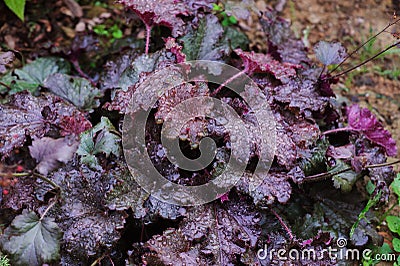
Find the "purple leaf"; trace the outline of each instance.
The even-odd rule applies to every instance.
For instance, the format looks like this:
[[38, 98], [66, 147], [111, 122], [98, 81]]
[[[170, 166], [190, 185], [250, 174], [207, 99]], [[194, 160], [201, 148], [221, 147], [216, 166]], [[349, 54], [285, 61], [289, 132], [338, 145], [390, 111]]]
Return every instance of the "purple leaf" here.
[[155, 235], [143, 245], [151, 251], [143, 254], [143, 262], [147, 265], [235, 265], [238, 260], [244, 265], [259, 265], [256, 255], [257, 246], [261, 232], [260, 223], [261, 217], [252, 204], [243, 199], [239, 200], [227, 201], [220, 205], [206, 205], [193, 207], [183, 221], [178, 229], [171, 228], [164, 231], [163, 235]]
[[33, 141], [31, 146], [29, 148], [31, 156], [38, 162], [37, 169], [40, 174], [47, 175], [51, 171], [57, 168], [60, 163], [66, 163], [72, 158], [76, 151], [78, 146], [79, 142], [72, 138], [66, 137], [67, 138], [54, 139], [47, 137], [37, 140]]
[[190, 14], [190, 10], [188, 5], [182, 1], [168, 0], [161, 0], [163, 1], [155, 0], [119, 0], [118, 3], [122, 4], [132, 11], [134, 11], [147, 26], [151, 27], [154, 25], [163, 25], [169, 27], [172, 31], [172, 35], [176, 37], [182, 34], [184, 30], [184, 21], [178, 15], [182, 15], [186, 16]]
[[307, 111], [311, 111], [320, 113], [324, 113], [326, 109], [329, 105], [329, 97], [321, 96], [320, 92], [316, 88], [313, 82], [309, 80], [305, 80], [299, 83], [296, 79], [292, 79], [285, 84], [271, 88], [274, 100], [281, 103], [287, 103], [290, 108], [297, 108], [303, 113]]
[[236, 49], [235, 51], [238, 56], [242, 59], [246, 72], [250, 74], [257, 72], [273, 74], [277, 79], [282, 80], [296, 75], [296, 69], [302, 67], [299, 65], [288, 63], [282, 63], [274, 59], [273, 59], [271, 55], [267, 54], [256, 53], [252, 51], [250, 52], [245, 52], [240, 49]]
[[307, 49], [304, 44], [303, 41], [295, 37], [296, 35], [291, 29], [290, 22], [278, 16], [275, 10], [268, 9], [263, 12], [263, 17], [259, 20], [263, 30], [268, 38], [269, 52], [275, 59], [279, 59], [285, 62], [296, 64], [305, 63], [309, 65], [310, 60], [307, 56]]
[[395, 140], [391, 136], [390, 132], [384, 129], [383, 126], [371, 112], [366, 108], [361, 108], [356, 103], [348, 108], [347, 112], [348, 118], [348, 124], [350, 128], [355, 130], [360, 131], [371, 141], [383, 147], [385, 150], [388, 156], [396, 156], [397, 152], [397, 148]]
[[186, 56], [182, 51], [183, 47], [181, 45], [177, 44], [175, 39], [171, 37], [168, 37], [166, 40], [165, 47], [166, 45], [166, 49], [170, 51], [175, 55], [177, 63], [181, 63], [186, 61]]
[[331, 43], [323, 41], [320, 41], [314, 48], [315, 53], [318, 60], [320, 61], [326, 66], [334, 64], [338, 64], [342, 62], [346, 57], [347, 55], [344, 47], [339, 43]]
[[61, 250], [63, 251], [62, 260], [72, 260], [67, 263], [60, 263], [66, 265], [78, 265], [83, 262], [86, 262], [90, 256], [98, 257], [106, 250], [113, 246], [120, 237], [120, 233], [119, 229], [123, 228], [126, 215], [122, 212], [115, 211], [110, 213], [105, 210], [104, 201], [106, 192], [120, 177], [122, 173], [117, 164], [107, 171], [93, 171], [84, 165], [72, 167], [73, 163], [70, 163], [56, 171], [52, 172], [49, 177], [53, 182], [60, 186], [64, 196], [62, 201], [55, 208], [53, 214], [60, 227], [64, 233]]
[[286, 203], [290, 198], [292, 192], [292, 188], [289, 182], [291, 176], [286, 173], [279, 173], [270, 171], [269, 173], [265, 172], [261, 172], [253, 175], [257, 175], [257, 179], [262, 180], [261, 184], [250, 192], [248, 180], [250, 176], [244, 175], [241, 181], [237, 186], [238, 189], [248, 194], [252, 197], [255, 204], [261, 206], [270, 205], [277, 201], [280, 203]]
[[78, 134], [79, 128], [70, 128], [70, 130], [65, 130], [66, 123], [61, 122], [65, 119], [78, 119], [83, 127], [89, 127], [90, 123], [86, 119], [73, 105], [65, 102], [58, 97], [50, 94], [43, 94], [39, 97], [35, 97], [27, 92], [22, 92], [11, 96], [8, 103], [4, 105], [0, 105], [0, 154], [7, 156], [15, 148], [23, 146], [28, 135], [34, 139], [43, 137], [53, 127], [57, 128], [61, 125], [61, 135], [67, 135], [76, 130]]
[[327, 150], [326, 155], [332, 157], [336, 159], [349, 159], [355, 156], [355, 148], [353, 144], [348, 144], [346, 145], [337, 147], [333, 146], [329, 146]]

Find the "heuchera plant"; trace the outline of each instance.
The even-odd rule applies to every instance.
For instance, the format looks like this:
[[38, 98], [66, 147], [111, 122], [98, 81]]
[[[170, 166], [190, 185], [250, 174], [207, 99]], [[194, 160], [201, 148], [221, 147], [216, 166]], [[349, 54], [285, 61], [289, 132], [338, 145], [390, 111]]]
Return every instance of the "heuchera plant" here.
[[[146, 34], [144, 49], [126, 40], [128, 44], [110, 52], [98, 71], [90, 76], [79, 67], [77, 52], [84, 55], [93, 40], [89, 36], [80, 43], [74, 42], [65, 60], [54, 56], [39, 58], [19, 69], [10, 70], [1, 77], [0, 133], [1, 223], [5, 228], [0, 237], [0, 248], [13, 263], [23, 265], [59, 264], [64, 265], [250, 265], [282, 265], [276, 256], [259, 257], [259, 251], [314, 249], [317, 258], [301, 258], [297, 261], [286, 261], [287, 265], [337, 265], [338, 261], [323, 250], [334, 247], [336, 237], [349, 238], [348, 247], [363, 249], [370, 245], [380, 246], [383, 240], [374, 226], [375, 216], [370, 207], [363, 208], [367, 199], [356, 187], [363, 177], [370, 178], [375, 205], [385, 203], [389, 195], [389, 186], [395, 175], [386, 156], [396, 156], [396, 145], [390, 134], [370, 111], [355, 104], [346, 107], [346, 113], [337, 108], [331, 86], [339, 76], [326, 71], [330, 64], [340, 64], [350, 56], [339, 43], [322, 42], [315, 47], [316, 57], [324, 64], [321, 69], [311, 61], [304, 45], [290, 30], [290, 23], [268, 8], [259, 14], [268, 50], [255, 52], [250, 50], [246, 36], [235, 23], [221, 24], [218, 11], [241, 19], [255, 10], [254, 1], [177, 1], [173, 0], [147, 1], [119, 0], [128, 12], [136, 14], [143, 23]], [[220, 87], [205, 81], [181, 85], [160, 96], [146, 124], [146, 149], [154, 166], [166, 179], [181, 185], [198, 185], [210, 181], [223, 171], [230, 158], [231, 142], [229, 134], [218, 119], [192, 119], [180, 132], [180, 143], [183, 154], [194, 157], [200, 154], [198, 142], [204, 137], [211, 137], [218, 147], [215, 159], [204, 169], [192, 172], [181, 169], [169, 161], [160, 142], [163, 120], [173, 108], [189, 98], [200, 96], [215, 97], [228, 104], [238, 113], [246, 125], [253, 123], [252, 109], [241, 98], [225, 87], [246, 73], [258, 84], [276, 120], [277, 152], [269, 172], [257, 172], [262, 181], [256, 189], [250, 189], [250, 180], [259, 157], [257, 141], [253, 143], [246, 173], [232, 189], [213, 202], [197, 207], [176, 206], [158, 200], [141, 188], [130, 173], [122, 154], [121, 139], [121, 123], [136, 89], [156, 71], [171, 65], [197, 59], [217, 60], [243, 69], [238, 75], [228, 78]], [[14, 59], [11, 53], [2, 53], [0, 57], [0, 73]], [[156, 25], [170, 30], [170, 36], [159, 36], [159, 31], [150, 32]], [[258, 136], [251, 132], [251, 139], [257, 140]]]

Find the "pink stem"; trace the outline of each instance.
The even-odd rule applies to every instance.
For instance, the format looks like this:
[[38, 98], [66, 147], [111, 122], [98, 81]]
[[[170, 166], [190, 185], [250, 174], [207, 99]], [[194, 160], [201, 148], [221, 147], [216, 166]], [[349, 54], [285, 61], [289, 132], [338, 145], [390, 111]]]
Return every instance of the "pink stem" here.
[[292, 240], [294, 239], [294, 236], [291, 230], [290, 229], [279, 215], [274, 211], [272, 207], [269, 207], [270, 210], [279, 221], [281, 225], [285, 230], [288, 234], [291, 241]]
[[231, 82], [247, 72], [247, 68], [245, 68], [245, 69], [237, 73], [228, 79], [219, 86], [216, 90], [211, 93], [211, 96], [214, 96], [219, 93], [221, 89]]
[[361, 131], [353, 128], [347, 127], [343, 127], [345, 128], [339, 128], [328, 130], [322, 133], [322, 135], [326, 135], [340, 132], [351, 131]]
[[75, 69], [79, 74], [81, 76], [86, 79], [90, 82], [92, 86], [96, 86], [96, 83], [85, 73], [83, 71], [80, 67], [78, 60], [71, 60], [72, 63]]
[[147, 55], [149, 51], [150, 41], [151, 31], [152, 27], [148, 24], [145, 23], [146, 31], [146, 39], [145, 54]]

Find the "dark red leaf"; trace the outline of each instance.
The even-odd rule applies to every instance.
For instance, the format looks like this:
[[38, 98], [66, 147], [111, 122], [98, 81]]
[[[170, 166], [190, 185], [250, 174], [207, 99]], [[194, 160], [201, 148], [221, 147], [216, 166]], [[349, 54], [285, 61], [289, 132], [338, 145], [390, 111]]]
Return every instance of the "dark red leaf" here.
[[135, 12], [146, 25], [150, 27], [154, 25], [163, 25], [169, 27], [172, 31], [172, 35], [176, 37], [182, 34], [184, 30], [184, 21], [178, 16], [182, 15], [186, 16], [190, 14], [190, 10], [188, 5], [182, 1], [170, 0], [161, 0], [163, 1], [155, 0], [142, 0], [138, 1], [134, 0], [119, 0], [118, 3], [121, 3], [129, 9]]
[[81, 112], [77, 111], [72, 115], [70, 116], [65, 116], [61, 118], [60, 124], [61, 132], [60, 132], [62, 136], [65, 136], [73, 134], [78, 135], [83, 132], [91, 128], [92, 124], [85, 117]]
[[186, 61], [186, 56], [182, 51], [183, 47], [181, 45], [177, 44], [174, 38], [170, 37], [167, 37], [165, 45], [167, 50], [171, 51], [176, 57], [176, 59], [177, 63], [181, 63]]
[[250, 74], [255, 72], [268, 73], [273, 74], [277, 79], [282, 80], [296, 75], [296, 69], [301, 67], [300, 65], [288, 63], [281, 63], [273, 58], [271, 55], [267, 54], [256, 53], [252, 51], [250, 52], [245, 52], [240, 49], [233, 50], [239, 55], [243, 62], [246, 72]]
[[[79, 111], [73, 105], [66, 102], [56, 96], [49, 94], [43, 94], [37, 98], [27, 92], [21, 92], [10, 97], [8, 104], [4, 105], [0, 105], [0, 121], [2, 121], [0, 127], [0, 154], [7, 156], [14, 148], [22, 147], [28, 135], [34, 139], [43, 137], [50, 129], [54, 128], [58, 129], [62, 120], [66, 117], [79, 120], [85, 128], [88, 122]], [[76, 133], [83, 128], [70, 128], [69, 132], [62, 129], [61, 132], [64, 136], [70, 133]]]

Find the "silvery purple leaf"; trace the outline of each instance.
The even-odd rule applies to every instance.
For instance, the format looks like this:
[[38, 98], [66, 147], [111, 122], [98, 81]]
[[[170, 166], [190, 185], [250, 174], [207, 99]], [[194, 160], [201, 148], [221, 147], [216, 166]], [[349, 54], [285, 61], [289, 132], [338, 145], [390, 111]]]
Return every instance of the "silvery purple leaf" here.
[[345, 58], [347, 54], [344, 47], [339, 43], [338, 42], [334, 43], [324, 42], [326, 41], [321, 41], [314, 47], [314, 51], [318, 60], [320, 61], [326, 66], [334, 64], [338, 64], [342, 62]]

